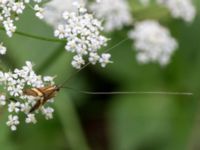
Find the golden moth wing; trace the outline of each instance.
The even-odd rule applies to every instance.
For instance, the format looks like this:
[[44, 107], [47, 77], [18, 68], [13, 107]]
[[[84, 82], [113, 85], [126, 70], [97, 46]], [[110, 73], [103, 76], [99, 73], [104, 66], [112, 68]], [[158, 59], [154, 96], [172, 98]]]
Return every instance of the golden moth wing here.
[[23, 92], [25, 95], [32, 96], [36, 97], [40, 95], [37, 94], [39, 93], [32, 89], [24, 89]]

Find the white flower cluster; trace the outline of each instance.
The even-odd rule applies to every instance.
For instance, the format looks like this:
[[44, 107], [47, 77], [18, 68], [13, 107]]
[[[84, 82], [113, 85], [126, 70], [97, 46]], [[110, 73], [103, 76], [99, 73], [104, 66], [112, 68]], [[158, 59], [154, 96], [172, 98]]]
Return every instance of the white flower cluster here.
[[80, 69], [85, 63], [84, 57], [88, 56], [88, 60], [91, 64], [95, 65], [98, 61], [100, 63], [102, 67], [105, 67], [107, 63], [110, 63], [109, 58], [110, 60], [111, 55], [109, 54], [104, 54], [100, 55], [98, 54], [98, 50], [102, 47], [107, 45], [107, 38], [101, 35], [101, 33], [100, 33], [103, 29], [101, 22], [94, 18], [92, 14], [88, 14], [86, 9], [80, 6], [81, 5], [76, 5], [77, 9], [76, 12], [70, 12], [72, 13], [67, 12], [67, 11], [63, 13], [63, 23], [59, 24], [54, 34], [60, 39], [66, 39], [67, 41], [65, 48], [66, 50], [70, 52], [75, 53], [75, 56], [73, 57], [72, 66], [77, 69]]
[[139, 1], [142, 5], [147, 6], [150, 2], [150, 0], [139, 0]]
[[114, 0], [116, 1], [110, 0], [99, 0], [101, 1], [92, 3], [90, 7], [92, 11], [96, 14], [99, 19], [103, 19], [105, 22], [104, 26], [106, 31], [109, 32], [117, 29], [117, 30], [122, 28], [122, 27], [126, 25], [130, 25], [131, 24], [133, 20], [131, 15], [127, 0]]
[[[58, 24], [62, 22], [62, 13], [66, 11], [70, 12], [74, 11], [74, 5], [73, 7], [74, 0], [53, 0], [51, 1], [45, 5], [44, 10], [44, 20], [50, 25], [54, 27], [57, 27]], [[76, 2], [80, 2], [81, 4], [82, 0], [76, 0]]]
[[37, 112], [38, 114], [40, 110], [47, 120], [52, 118], [53, 109], [49, 107], [46, 108], [43, 106], [36, 111], [31, 113], [29, 113], [30, 109], [35, 105], [39, 97], [36, 97], [25, 95], [23, 91], [27, 88], [40, 88], [48, 85], [52, 85], [54, 84], [53, 79], [53, 77], [47, 76], [43, 77], [35, 74], [33, 70], [33, 66], [31, 62], [27, 61], [25, 66], [22, 67], [22, 69], [16, 69], [12, 72], [0, 72], [0, 84], [4, 87], [4, 91], [1, 92], [0, 99], [0, 106], [6, 106], [8, 107], [8, 111], [10, 114], [8, 118], [7, 125], [10, 126], [13, 131], [17, 129], [16, 125], [17, 126], [20, 122], [19, 119], [19, 113], [22, 113], [26, 115], [25, 123], [35, 123], [37, 122], [35, 116]]
[[137, 54], [137, 59], [140, 63], [157, 62], [161, 64], [161, 65], [165, 65], [169, 63], [170, 59], [171, 56], [177, 47], [178, 45], [175, 39], [171, 37], [170, 33], [168, 29], [162, 26], [157, 22], [152, 20], [147, 20], [142, 22], [136, 23], [135, 29], [130, 32], [129, 36], [135, 41], [134, 45], [138, 53]]
[[25, 9], [26, 5], [30, 5], [31, 2], [34, 2], [34, 8], [36, 12], [36, 16], [39, 16], [37, 17], [42, 18], [42, 8], [40, 8], [38, 4], [42, 2], [42, 0], [9, 0], [0, 0], [0, 21], [5, 29], [8, 36], [11, 37], [13, 33], [16, 29], [16, 26], [14, 25], [14, 21], [19, 19], [18, 16], [23, 13], [24, 9]]
[[0, 55], [5, 55], [7, 50], [8, 49], [4, 46], [3, 45], [1, 42], [0, 47]]
[[192, 0], [157, 0], [158, 2], [159, 3], [164, 5], [169, 9], [171, 13], [174, 18], [181, 18], [185, 21], [188, 22], [192, 22], [194, 19], [196, 14], [196, 10], [193, 4], [192, 5]]

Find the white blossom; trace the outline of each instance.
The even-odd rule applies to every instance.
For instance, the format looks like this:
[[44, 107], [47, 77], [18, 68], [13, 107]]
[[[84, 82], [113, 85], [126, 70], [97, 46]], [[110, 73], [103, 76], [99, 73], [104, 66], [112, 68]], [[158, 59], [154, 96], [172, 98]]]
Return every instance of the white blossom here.
[[60, 24], [59, 24], [57, 28], [57, 30], [55, 30], [54, 35], [60, 39], [61, 39], [65, 38], [66, 30], [70, 30], [68, 29], [66, 29], [64, 25]]
[[109, 63], [112, 63], [112, 61], [110, 61], [111, 55], [107, 53], [103, 53], [100, 58], [99, 61], [102, 67], [107, 67], [105, 66]]
[[25, 6], [23, 2], [17, 2], [13, 4], [12, 9], [12, 10], [18, 14], [24, 13], [23, 12], [23, 11], [25, 8]]
[[103, 19], [105, 22], [104, 26], [106, 31], [109, 32], [114, 30], [118, 30], [122, 28], [123, 26], [132, 24], [133, 19], [132, 18], [128, 2], [127, 0], [114, 0], [116, 1], [110, 0], [102, 0], [98, 2], [93, 2], [90, 7], [92, 11], [96, 14], [99, 19]]
[[53, 115], [52, 115], [54, 111], [54, 109], [50, 107], [44, 108], [43, 106], [42, 111], [43, 115], [44, 114], [46, 119], [48, 120], [53, 118]]
[[14, 24], [15, 21], [19, 19], [19, 15], [22, 14], [27, 6], [28, 4], [31, 7], [36, 8], [34, 7], [38, 6], [36, 10], [36, 16], [40, 17], [38, 18], [43, 18], [39, 14], [40, 11], [40, 14], [42, 9], [39, 7], [39, 3], [43, 2], [41, 1], [43, 0], [23, 0], [19, 1], [13, 0], [0, 0], [0, 21], [5, 29], [8, 36], [11, 37], [15, 31], [16, 30], [16, 26]]
[[8, 120], [6, 124], [9, 126], [10, 126], [11, 130], [14, 131], [18, 128], [16, 126], [20, 123], [19, 120], [18, 116], [14, 115], [13, 117], [13, 115], [9, 115]]
[[[16, 68], [13, 72], [4, 72], [0, 71], [0, 84], [3, 88], [4, 86], [4, 91], [1, 92], [3, 93], [7, 93], [7, 95], [3, 94], [0, 95], [0, 105], [4, 106], [5, 108], [7, 105], [8, 112], [12, 114], [9, 115], [9, 121], [8, 119], [7, 125], [11, 127], [11, 130], [16, 130], [16, 126], [19, 124], [18, 117], [21, 113], [25, 114], [27, 117], [25, 120], [26, 123], [36, 123], [35, 113], [37, 113], [41, 112], [47, 119], [51, 119], [53, 114], [51, 113], [53, 113], [52, 109], [48, 108], [47, 111], [46, 109], [44, 114], [44, 109], [40, 108], [34, 112], [33, 111], [30, 115], [29, 113], [31, 109], [36, 103], [39, 99], [39, 97], [35, 96], [30, 96], [25, 94], [24, 91], [27, 88], [40, 88], [51, 85], [54, 85], [54, 80], [53, 82], [54, 77], [49, 76], [45, 76], [43, 77], [39, 75], [36, 74], [33, 69], [33, 64], [29, 61], [27, 61], [25, 66], [24, 66], [20, 69]], [[51, 102], [47, 101], [47, 105], [53, 102], [53, 100], [51, 100]]]
[[142, 5], [147, 6], [150, 2], [150, 0], [139, 0], [139, 1]]
[[8, 49], [4, 46], [2, 45], [4, 44], [0, 44], [0, 55], [5, 55], [7, 50]]
[[100, 58], [100, 57], [97, 53], [93, 53], [91, 52], [89, 56], [89, 62], [90, 62], [94, 65], [97, 63]]
[[44, 76], [43, 78], [44, 82], [47, 82], [53, 85], [54, 83], [55, 85], [54, 78], [56, 77], [48, 76]]
[[36, 5], [35, 4], [34, 9], [36, 12], [36, 14], [35, 14], [39, 19], [43, 19], [44, 17], [44, 9], [38, 5]]
[[137, 60], [141, 63], [157, 62], [161, 64], [161, 65], [165, 65], [169, 63], [170, 62], [170, 58], [173, 53], [176, 49], [178, 45], [176, 41], [173, 37], [172, 38], [168, 29], [162, 26], [157, 22], [152, 20], [145, 20], [147, 21], [140, 22], [135, 25], [135, 29], [134, 29], [129, 33], [130, 39], [131, 37], [134, 41], [134, 45], [136, 49], [137, 53]]
[[9, 102], [8, 109], [9, 112], [14, 112], [18, 113], [20, 110], [20, 103], [18, 102], [11, 102], [10, 104]]
[[76, 6], [77, 10], [74, 12], [64, 12], [62, 16], [63, 20], [63, 23], [59, 24], [57, 28], [54, 33], [54, 35], [60, 39], [66, 39], [67, 42], [65, 48], [68, 52], [75, 53], [75, 55], [71, 63], [74, 68], [79, 69], [86, 63], [85, 57], [88, 57], [88, 61], [93, 65], [97, 62], [101, 63], [101, 61], [97, 61], [100, 59], [99, 49], [107, 45], [107, 38], [103, 36], [100, 32], [103, 31], [103, 26], [102, 28], [101, 22], [94, 18], [95, 17], [91, 14], [87, 13], [87, 9], [76, 3], [75, 7]]
[[83, 58], [82, 57], [82, 56], [77, 55], [73, 57], [73, 59], [72, 63], [71, 63], [74, 68], [78, 69], [82, 68], [80, 67], [85, 64], [85, 62]]
[[0, 95], [0, 105], [2, 106], [6, 105], [6, 96], [4, 95]]
[[49, 24], [54, 27], [57, 27], [58, 24], [62, 22], [62, 18], [61, 17], [63, 13], [63, 12], [67, 11], [69, 12], [73, 12], [75, 10], [73, 5], [74, 1], [77, 2], [82, 3], [83, 6], [86, 1], [87, 0], [52, 0], [46, 4], [44, 8], [44, 20]]
[[192, 22], [194, 19], [196, 14], [196, 10], [192, 2], [192, 0], [157, 0], [159, 4], [163, 4], [165, 6], [170, 10], [171, 14], [174, 18], [180, 18], [187, 22]]
[[28, 114], [31, 108], [30, 103], [32, 104], [34, 102], [30, 101], [30, 99], [27, 101], [29, 102], [21, 103], [20, 108], [21, 110], [19, 111], [26, 113], [24, 114]]
[[37, 123], [37, 121], [35, 117], [35, 114], [28, 114], [26, 119], [26, 123], [35, 123], [33, 124]]

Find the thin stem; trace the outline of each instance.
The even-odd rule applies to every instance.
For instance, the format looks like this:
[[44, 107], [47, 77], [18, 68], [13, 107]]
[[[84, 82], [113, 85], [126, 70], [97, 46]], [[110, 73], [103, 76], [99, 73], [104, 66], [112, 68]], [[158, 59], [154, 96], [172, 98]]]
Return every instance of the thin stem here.
[[[34, 35], [27, 33], [25, 33], [20, 31], [16, 31], [13, 33], [21, 36], [24, 36], [29, 38], [33, 38], [33, 39], [45, 41], [50, 42], [61, 42], [59, 43], [63, 42], [66, 42], [66, 40], [57, 39], [53, 38], [42, 37], [40, 36]], [[4, 31], [6, 30], [2, 27], [0, 27], [0, 30]]]

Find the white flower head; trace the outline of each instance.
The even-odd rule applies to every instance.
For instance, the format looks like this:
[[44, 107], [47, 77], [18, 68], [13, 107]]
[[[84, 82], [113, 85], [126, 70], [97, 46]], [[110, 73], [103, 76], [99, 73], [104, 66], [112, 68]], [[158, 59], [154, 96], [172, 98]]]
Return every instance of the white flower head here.
[[74, 68], [79, 69], [87, 62], [85, 59], [87, 56], [89, 62], [94, 65], [97, 62], [101, 63], [101, 61], [98, 61], [100, 57], [99, 50], [103, 47], [107, 45], [107, 41], [108, 39], [102, 35], [101, 36], [101, 31], [103, 31], [103, 28], [100, 21], [94, 18], [95, 17], [91, 14], [87, 13], [87, 9], [76, 3], [76, 8], [77, 8], [75, 12], [64, 12], [62, 18], [63, 16], [63, 23], [59, 24], [57, 29], [55, 30], [54, 35], [60, 39], [66, 39], [67, 42], [65, 48], [68, 52], [75, 53], [75, 55], [71, 64]]
[[37, 121], [35, 117], [35, 114], [28, 114], [26, 119], [26, 123], [33, 123], [33, 124], [37, 123]]
[[117, 30], [121, 29], [124, 25], [128, 25], [132, 24], [133, 19], [132, 18], [128, 3], [128, 1], [126, 0], [114, 0], [116, 1], [110, 0], [100, 0], [102, 1], [92, 3], [90, 8], [99, 18], [104, 20], [105, 22], [104, 27], [107, 32], [114, 31], [112, 30]]
[[176, 41], [173, 37], [172, 38], [168, 29], [162, 26], [157, 22], [152, 20], [145, 20], [147, 21], [143, 21], [136, 24], [135, 29], [134, 29], [129, 33], [130, 39], [131, 37], [134, 41], [134, 45], [136, 49], [137, 53], [137, 60], [141, 63], [157, 62], [161, 64], [161, 65], [165, 65], [169, 63], [170, 62], [170, 58], [173, 53], [176, 49], [178, 45]]
[[106, 67], [107, 64], [112, 63], [112, 61], [110, 61], [111, 55], [107, 53], [103, 53], [99, 59], [99, 61], [102, 67]]
[[94, 65], [99, 61], [100, 57], [97, 53], [91, 52], [89, 55], [89, 62], [90, 62]]
[[42, 8], [38, 5], [44, 0], [23, 0], [19, 1], [13, 0], [0, 0], [0, 20], [1, 24], [4, 28], [5, 29], [8, 36], [11, 37], [15, 31], [16, 30], [16, 26], [14, 24], [15, 21], [19, 19], [19, 15], [22, 14], [27, 6], [26, 4], [27, 4], [32, 7], [35, 8], [36, 12], [36, 16], [39, 16], [37, 17], [42, 18], [40, 14], [41, 14], [42, 10]]
[[1, 96], [0, 94], [0, 106], [2, 106], [6, 105], [6, 96], [2, 94]]
[[82, 57], [82, 56], [77, 55], [73, 57], [73, 59], [72, 63], [71, 63], [74, 68], [78, 69], [82, 68], [80, 67], [85, 64], [85, 62], [83, 58]]
[[[54, 77], [37, 75], [34, 71], [33, 69], [33, 65], [30, 61], [26, 61], [26, 65], [24, 66], [20, 69], [16, 68], [13, 72], [0, 72], [0, 82], [1, 86], [3, 86], [5, 91], [2, 93], [7, 93], [7, 95], [6, 96], [2, 94], [0, 96], [0, 105], [4, 106], [5, 108], [7, 105], [8, 112], [12, 114], [9, 115], [9, 119], [6, 125], [10, 126], [13, 131], [17, 129], [16, 127], [19, 123], [18, 119], [18, 115], [22, 113], [26, 115], [25, 122], [28, 123], [36, 123], [35, 113], [41, 113], [47, 117], [48, 119], [52, 119], [51, 118], [53, 111], [49, 109], [48, 108], [44, 114], [44, 110], [40, 107], [39, 106], [37, 110], [30, 113], [31, 109], [36, 105], [39, 100], [41, 100], [41, 96], [29, 94], [27, 94], [26, 90], [28, 89], [29, 91], [35, 88], [43, 88], [49, 86], [53, 86], [54, 84], [54, 80], [53, 82]], [[53, 100], [52, 99], [50, 103], [48, 100], [45, 104], [46, 105], [53, 102]]]
[[[32, 101], [29, 100], [29, 101], [25, 103], [21, 103], [20, 108], [21, 110], [19, 111], [26, 113], [24, 114], [28, 114], [31, 108], [30, 103], [32, 104]], [[35, 100], [34, 99], [34, 101], [35, 101]]]
[[66, 11], [71, 12], [75, 11], [74, 4], [73, 6], [74, 1], [76, 2], [83, 3], [84, 6], [85, 1], [83, 0], [52, 0], [46, 4], [44, 8], [44, 19], [47, 23], [56, 28], [60, 22], [61, 23], [62, 23], [62, 19], [61, 17], [63, 13], [64, 12]]
[[10, 102], [8, 106], [8, 111], [10, 112], [14, 112], [18, 113], [20, 110], [20, 103], [18, 102]]
[[44, 114], [46, 119], [48, 120], [53, 118], [53, 115], [54, 109], [50, 107], [44, 108], [43, 106], [42, 111], [43, 115]]
[[34, 9], [36, 12], [36, 14], [35, 14], [39, 19], [43, 19], [44, 17], [44, 9], [38, 5], [36, 5], [35, 4]]
[[193, 4], [192, 5], [192, 0], [157, 0], [158, 2], [159, 3], [166, 6], [170, 11], [172, 16], [175, 18], [180, 18], [187, 22], [192, 22], [194, 19], [196, 14], [196, 10]]
[[0, 44], [0, 55], [5, 55], [7, 50], [8, 49], [4, 46], [2, 45], [4, 44]]
[[147, 6], [149, 4], [150, 0], [139, 0], [139, 1], [142, 5]]
[[51, 83], [49, 84], [54, 85], [55, 84], [54, 79], [56, 77], [48, 76], [44, 76], [43, 78], [44, 82]]
[[9, 115], [8, 120], [6, 124], [9, 126], [10, 126], [11, 130], [14, 131], [18, 128], [16, 126], [20, 123], [19, 120], [18, 116], [14, 115], [13, 117], [13, 115]]
[[17, 2], [13, 4], [12, 9], [12, 10], [18, 14], [22, 14], [24, 9], [25, 9], [25, 6], [23, 2]]

